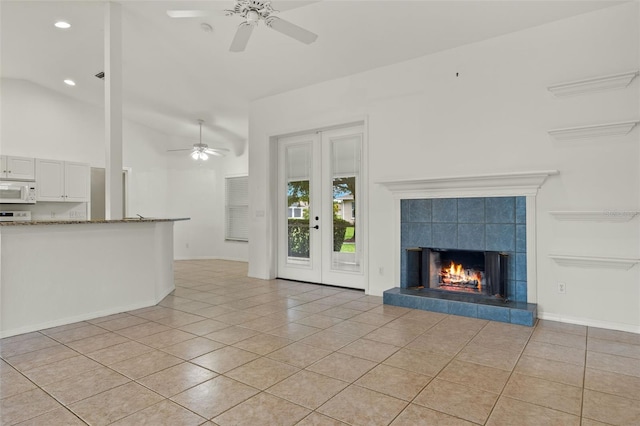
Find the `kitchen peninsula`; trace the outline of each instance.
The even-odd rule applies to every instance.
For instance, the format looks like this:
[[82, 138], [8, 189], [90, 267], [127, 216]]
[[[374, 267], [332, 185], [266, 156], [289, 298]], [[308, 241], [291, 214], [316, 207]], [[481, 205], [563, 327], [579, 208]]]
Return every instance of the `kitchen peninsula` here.
[[173, 266], [173, 223], [189, 218], [169, 219], [75, 220], [15, 222], [0, 222], [0, 338], [155, 305], [174, 289]]

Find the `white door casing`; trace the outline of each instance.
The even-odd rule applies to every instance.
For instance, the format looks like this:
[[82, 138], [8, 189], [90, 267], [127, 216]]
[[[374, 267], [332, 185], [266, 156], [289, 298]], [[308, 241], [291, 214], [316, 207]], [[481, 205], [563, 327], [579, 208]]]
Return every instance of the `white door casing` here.
[[[278, 245], [278, 277], [303, 281], [363, 289], [367, 288], [366, 259], [366, 195], [361, 188], [366, 187], [363, 178], [363, 162], [364, 128], [360, 125], [278, 138]], [[299, 252], [291, 251], [289, 245], [292, 237], [300, 238], [302, 234], [304, 242], [308, 238], [308, 248]], [[303, 201], [299, 200], [293, 193], [303, 187]], [[302, 217], [291, 226], [288, 216]], [[345, 217], [350, 223], [339, 221], [336, 216]], [[341, 240], [334, 245], [334, 236]], [[341, 235], [349, 238], [342, 243]], [[298, 248], [299, 244], [290, 244]]]

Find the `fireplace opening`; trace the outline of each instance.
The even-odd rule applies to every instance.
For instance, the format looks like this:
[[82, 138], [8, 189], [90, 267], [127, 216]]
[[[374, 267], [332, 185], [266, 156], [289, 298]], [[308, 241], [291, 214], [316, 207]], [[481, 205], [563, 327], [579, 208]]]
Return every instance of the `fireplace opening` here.
[[407, 249], [407, 283], [409, 287], [418, 287], [447, 292], [474, 294], [492, 298], [507, 299], [506, 288], [508, 254], [492, 251], [483, 251], [442, 249], [422, 247]]

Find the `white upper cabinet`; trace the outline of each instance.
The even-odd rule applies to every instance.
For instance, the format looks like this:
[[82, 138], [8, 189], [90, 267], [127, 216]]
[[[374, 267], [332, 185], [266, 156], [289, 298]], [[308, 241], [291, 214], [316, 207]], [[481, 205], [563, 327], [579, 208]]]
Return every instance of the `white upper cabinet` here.
[[65, 201], [72, 202], [90, 202], [90, 165], [83, 163], [65, 162]]
[[0, 179], [23, 180], [27, 181], [31, 180], [35, 180], [35, 159], [26, 157], [4, 156], [0, 156]]
[[59, 160], [53, 160], [37, 159], [36, 163], [37, 175], [37, 201], [76, 202], [86, 202], [90, 201], [90, 165], [83, 163], [67, 162]]
[[37, 201], [64, 201], [64, 162], [59, 160], [51, 160], [37, 159], [36, 163], [37, 175]]

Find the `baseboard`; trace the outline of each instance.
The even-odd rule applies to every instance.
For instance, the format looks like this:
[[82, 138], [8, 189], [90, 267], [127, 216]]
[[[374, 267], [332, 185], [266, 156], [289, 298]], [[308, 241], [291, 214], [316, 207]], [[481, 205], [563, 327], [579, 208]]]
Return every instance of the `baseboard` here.
[[157, 299], [156, 303], [154, 304], [158, 304], [161, 301], [167, 296], [175, 290], [175, 283], [173, 283], [171, 287], [171, 288], [165, 290], [164, 292], [160, 293], [160, 295]]
[[93, 312], [75, 316], [29, 325], [15, 329], [0, 331], [0, 338], [10, 337], [16, 335], [38, 331], [50, 328], [74, 323], [82, 321], [86, 321], [106, 316], [135, 310], [151, 306], [155, 306], [158, 302], [164, 298], [164, 296], [157, 301], [151, 300], [130, 305], [123, 306], [101, 311]]
[[204, 256], [196, 256], [194, 257], [174, 257], [175, 262], [176, 261], [201, 260], [221, 260], [230, 261], [243, 262], [247, 263], [248, 261], [247, 259], [239, 258], [226, 257]]
[[538, 318], [540, 319], [572, 324], [580, 325], [599, 328], [615, 330], [633, 333], [640, 334], [640, 326], [635, 326], [631, 324], [620, 323], [608, 321], [602, 321], [585, 318], [567, 316], [565, 315], [550, 313], [538, 312]]

